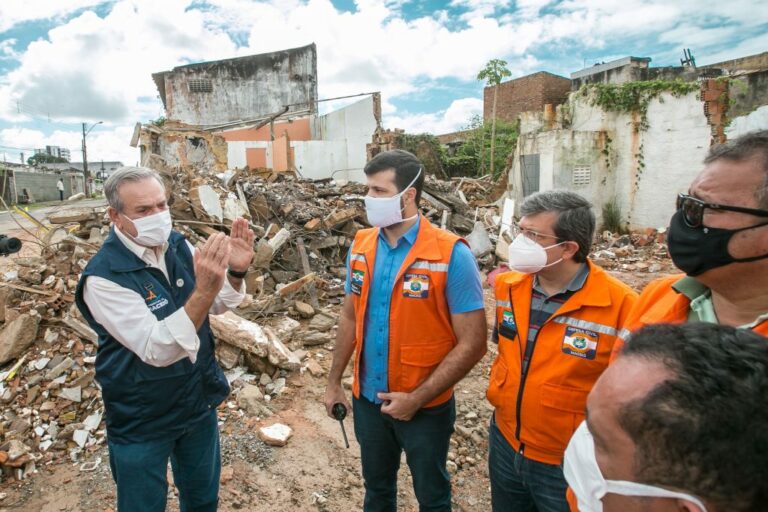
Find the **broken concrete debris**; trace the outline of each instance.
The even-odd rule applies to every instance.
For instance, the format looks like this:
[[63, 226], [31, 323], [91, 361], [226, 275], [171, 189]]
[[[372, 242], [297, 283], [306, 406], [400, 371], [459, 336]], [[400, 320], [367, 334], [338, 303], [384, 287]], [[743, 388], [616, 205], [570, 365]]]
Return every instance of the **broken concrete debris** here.
[[286, 445], [293, 432], [289, 426], [280, 423], [276, 423], [269, 426], [260, 428], [258, 437], [268, 445], [281, 447]]
[[[251, 171], [246, 168], [219, 177], [182, 169], [161, 168], [172, 195], [170, 201], [175, 227], [195, 245], [218, 231], [227, 232], [232, 219], [244, 215], [257, 235], [252, 265], [246, 277], [246, 298], [236, 310], [210, 318], [217, 343], [216, 354], [233, 389], [233, 398], [218, 409], [221, 422], [247, 417], [260, 421], [273, 415], [281, 401], [288, 401], [306, 379], [320, 379], [325, 375], [344, 293], [345, 259], [357, 231], [368, 226], [364, 206], [365, 185], [327, 180], [312, 181], [299, 179], [289, 172]], [[74, 306], [74, 293], [80, 273], [109, 233], [105, 209], [69, 206], [49, 216], [50, 226], [42, 238], [40, 256], [14, 258], [16, 268], [0, 282], [0, 402], [0, 466], [4, 475], [22, 479], [41, 465], [67, 458], [88, 468], [98, 464], [95, 451], [104, 444], [105, 436], [100, 391], [93, 377], [98, 338]], [[502, 213], [489, 199], [495, 184], [488, 178], [439, 181], [430, 176], [426, 179], [420, 212], [432, 222], [465, 237], [484, 272], [505, 258], [514, 203], [506, 200]], [[596, 242], [592, 258], [611, 271], [631, 271], [651, 274], [671, 269], [662, 229], [624, 235], [603, 233]], [[484, 444], [484, 418], [478, 419], [478, 411], [466, 410], [453, 442], [448, 464], [454, 471], [483, 460], [476, 448]], [[268, 444], [283, 447], [291, 435], [290, 426], [275, 424], [258, 430], [259, 439]], [[349, 389], [352, 380], [346, 376], [343, 384]]]

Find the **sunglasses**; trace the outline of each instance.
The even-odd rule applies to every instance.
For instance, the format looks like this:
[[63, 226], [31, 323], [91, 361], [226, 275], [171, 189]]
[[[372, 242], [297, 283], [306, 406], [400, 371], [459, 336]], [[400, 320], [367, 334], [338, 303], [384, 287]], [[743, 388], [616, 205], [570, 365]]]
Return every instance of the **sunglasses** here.
[[744, 213], [762, 217], [768, 217], [768, 210], [756, 209], [708, 203], [686, 194], [679, 194], [676, 203], [676, 209], [682, 212], [686, 225], [692, 228], [702, 227], [704, 211], [706, 209]]

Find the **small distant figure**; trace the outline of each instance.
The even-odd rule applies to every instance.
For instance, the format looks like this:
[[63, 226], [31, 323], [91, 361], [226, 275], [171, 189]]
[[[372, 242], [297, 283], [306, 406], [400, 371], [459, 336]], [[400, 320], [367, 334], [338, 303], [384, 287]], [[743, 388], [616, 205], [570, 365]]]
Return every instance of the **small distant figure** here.
[[61, 201], [65, 200], [64, 199], [64, 186], [63, 179], [59, 178], [58, 182], [57, 183], [57, 188], [59, 192], [60, 200]]

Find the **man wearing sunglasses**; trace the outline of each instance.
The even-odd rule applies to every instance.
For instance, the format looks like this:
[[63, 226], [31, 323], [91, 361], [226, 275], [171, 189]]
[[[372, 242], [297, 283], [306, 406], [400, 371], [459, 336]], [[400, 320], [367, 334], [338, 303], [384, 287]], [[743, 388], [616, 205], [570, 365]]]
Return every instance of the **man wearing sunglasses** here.
[[566, 445], [584, 416], [587, 394], [607, 365], [617, 335], [636, 299], [636, 294], [588, 259], [595, 228], [595, 217], [589, 201], [570, 191], [554, 190], [530, 195], [521, 206], [521, 218], [509, 251], [510, 272], [500, 275], [496, 283], [496, 320], [493, 339], [498, 342], [498, 355], [491, 370], [487, 398], [495, 408], [489, 435], [489, 468], [493, 511], [537, 510], [541, 512], [567, 512], [566, 485], [561, 466]]
[[688, 194], [681, 194], [677, 200], [677, 210], [672, 217], [668, 233], [668, 248], [674, 264], [686, 274], [659, 279], [646, 287], [631, 314], [621, 338], [614, 348], [615, 357], [631, 331], [652, 323], [708, 322], [753, 330], [768, 336], [768, 129], [749, 133], [725, 144], [713, 147], [704, 161], [705, 167], [691, 184]]

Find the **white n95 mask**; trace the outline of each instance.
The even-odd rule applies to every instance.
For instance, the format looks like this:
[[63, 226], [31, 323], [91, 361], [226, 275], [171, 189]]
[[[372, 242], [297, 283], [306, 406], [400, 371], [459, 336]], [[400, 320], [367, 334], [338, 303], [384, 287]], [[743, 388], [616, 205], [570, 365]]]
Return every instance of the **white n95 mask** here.
[[401, 192], [391, 197], [383, 198], [377, 198], [369, 196], [365, 196], [365, 204], [368, 221], [374, 227], [385, 228], [397, 224], [406, 220], [411, 220], [419, 215], [407, 219], [403, 219], [402, 214], [402, 209], [400, 205], [400, 199], [405, 192], [416, 182], [422, 171], [421, 167], [416, 176], [408, 186]]
[[510, 268], [516, 271], [524, 273], [536, 273], [545, 268], [556, 264], [563, 260], [562, 258], [548, 265], [547, 264], [547, 255], [546, 250], [551, 247], [555, 247], [564, 243], [564, 241], [546, 248], [520, 233], [509, 246], [508, 259]]
[[703, 512], [707, 510], [698, 498], [687, 494], [673, 491], [664, 488], [628, 481], [605, 480], [597, 463], [593, 438], [587, 427], [586, 422], [582, 422], [573, 435], [565, 452], [564, 467], [564, 474], [568, 484], [576, 496], [580, 512], [603, 512], [602, 498], [609, 493], [627, 496], [669, 498], [687, 500], [699, 506]]
[[147, 247], [155, 247], [163, 245], [168, 239], [172, 228], [172, 222], [169, 210], [164, 210], [149, 216], [133, 219], [129, 219], [134, 225], [137, 231], [137, 235], [133, 237], [136, 242]]

